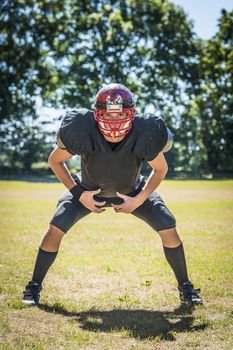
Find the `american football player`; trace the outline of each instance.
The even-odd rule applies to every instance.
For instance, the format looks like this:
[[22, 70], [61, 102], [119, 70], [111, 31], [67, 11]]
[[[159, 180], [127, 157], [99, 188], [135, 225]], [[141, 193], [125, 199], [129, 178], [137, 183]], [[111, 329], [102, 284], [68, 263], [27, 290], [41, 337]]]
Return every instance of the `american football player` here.
[[[175, 275], [178, 285], [181, 302], [191, 304], [203, 304], [199, 294], [200, 290], [195, 289], [188, 276], [183, 245], [176, 229], [176, 220], [156, 190], [167, 173], [168, 167], [163, 153], [171, 148], [172, 142], [172, 135], [162, 119], [150, 114], [136, 115], [136, 110], [134, 98], [130, 90], [121, 84], [109, 84], [102, 88], [97, 94], [94, 105], [94, 111], [83, 109], [72, 110], [66, 114], [57, 135], [57, 146], [50, 155], [48, 160], [52, 170], [67, 189], [58, 202], [57, 209], [50, 223], [49, 229], [44, 236], [40, 245], [31, 281], [29, 281], [24, 292], [22, 302], [26, 304], [37, 305], [39, 301], [42, 283], [49, 268], [55, 260], [62, 239], [68, 230], [82, 218], [92, 212], [97, 213], [103, 213], [105, 207], [112, 207], [115, 213], [130, 213], [148, 223], [159, 235], [162, 241], [165, 256]], [[65, 163], [65, 162], [76, 154], [81, 156], [81, 172], [72, 176]], [[151, 168], [151, 173], [146, 182], [140, 173], [143, 162], [147, 162]]]

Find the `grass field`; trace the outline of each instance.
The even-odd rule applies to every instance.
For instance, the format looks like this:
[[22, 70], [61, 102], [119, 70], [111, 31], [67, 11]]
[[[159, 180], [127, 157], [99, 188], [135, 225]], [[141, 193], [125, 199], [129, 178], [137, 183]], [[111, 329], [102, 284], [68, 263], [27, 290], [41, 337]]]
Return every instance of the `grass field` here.
[[100, 215], [91, 214], [74, 227], [64, 239], [56, 261], [49, 271], [43, 286], [40, 308], [21, 306], [20, 299], [25, 285], [30, 278], [40, 240], [54, 211], [57, 198], [63, 191], [62, 184], [53, 184], [0, 181], [0, 350], [45, 349], [70, 350], [74, 349], [107, 350], [141, 349], [182, 350], [191, 349], [210, 350], [225, 349], [229, 350], [233, 348], [233, 216], [233, 181], [224, 181], [164, 181], [159, 190], [169, 207], [176, 216], [178, 229], [185, 247], [190, 276], [195, 285], [202, 288], [204, 306], [191, 310], [180, 307], [175, 279], [164, 257], [159, 237], [149, 226], [130, 215], [116, 214], [110, 209]]

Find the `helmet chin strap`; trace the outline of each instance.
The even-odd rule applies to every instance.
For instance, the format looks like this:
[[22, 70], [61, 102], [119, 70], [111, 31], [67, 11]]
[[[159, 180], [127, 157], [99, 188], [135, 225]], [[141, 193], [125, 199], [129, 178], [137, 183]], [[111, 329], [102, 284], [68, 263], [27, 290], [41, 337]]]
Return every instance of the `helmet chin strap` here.
[[121, 135], [117, 136], [116, 135], [116, 131], [113, 131], [111, 136], [112, 136], [113, 141], [114, 141], [123, 137], [127, 134], [125, 133]]

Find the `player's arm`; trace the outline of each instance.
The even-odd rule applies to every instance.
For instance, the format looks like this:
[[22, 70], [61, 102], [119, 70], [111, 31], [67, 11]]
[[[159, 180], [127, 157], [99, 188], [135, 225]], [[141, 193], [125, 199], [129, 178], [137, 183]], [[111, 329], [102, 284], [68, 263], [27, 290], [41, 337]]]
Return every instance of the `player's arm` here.
[[148, 163], [152, 169], [151, 173], [144, 186], [142, 190], [136, 197], [139, 201], [141, 204], [149, 197], [152, 192], [154, 192], [164, 178], [168, 170], [168, 166], [165, 158], [162, 152], [160, 152], [153, 160], [149, 161], [148, 162]]
[[78, 200], [88, 209], [93, 212], [100, 213], [105, 210], [100, 208], [96, 206], [101, 206], [105, 205], [106, 201], [98, 202], [93, 199], [94, 195], [99, 193], [101, 190], [99, 189], [95, 191], [86, 191], [80, 188], [80, 186], [76, 184], [71, 175], [65, 163], [69, 159], [73, 157], [73, 154], [69, 153], [67, 150], [56, 147], [52, 152], [48, 158], [48, 162], [51, 168], [56, 176], [71, 192], [74, 197]]
[[73, 154], [70, 153], [66, 150], [56, 147], [51, 153], [48, 159], [48, 162], [52, 170], [56, 176], [69, 190], [75, 186], [76, 184], [71, 176], [71, 175], [65, 163], [65, 161], [66, 161], [73, 157]]

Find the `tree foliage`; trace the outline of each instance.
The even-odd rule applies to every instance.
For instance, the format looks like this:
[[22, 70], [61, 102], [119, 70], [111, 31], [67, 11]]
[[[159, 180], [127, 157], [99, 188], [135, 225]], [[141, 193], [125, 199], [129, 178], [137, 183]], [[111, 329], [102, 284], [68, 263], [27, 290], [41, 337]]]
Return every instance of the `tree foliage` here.
[[219, 21], [219, 30], [215, 36], [210, 40], [204, 43], [202, 52], [200, 65], [201, 71], [201, 93], [197, 98], [197, 102], [202, 123], [201, 128], [202, 141], [205, 147], [209, 169], [213, 172], [220, 171], [233, 171], [233, 146], [232, 142], [233, 138], [233, 101], [232, 96], [233, 88], [232, 83], [233, 61], [233, 11], [228, 13], [223, 10], [222, 15]]
[[[156, 113], [161, 115], [172, 128], [176, 135], [176, 148], [168, 155], [173, 170], [177, 169], [177, 163], [184, 170], [192, 171], [207, 160], [210, 169], [225, 170], [226, 153], [229, 157], [229, 135], [224, 126], [230, 124], [229, 114], [231, 106], [229, 104], [230, 88], [229, 83], [231, 54], [230, 49], [232, 14], [224, 12], [221, 17], [219, 33], [210, 41], [203, 42], [197, 38], [183, 10], [166, 0], [95, 0], [85, 1], [65, 0], [61, 2], [44, 0], [4, 0], [1, 5], [0, 64], [1, 75], [0, 110], [1, 133], [3, 138], [9, 128], [14, 128], [19, 137], [16, 120], [24, 126], [27, 118], [37, 119], [36, 99], [39, 95], [47, 106], [71, 108], [80, 106], [91, 108], [94, 96], [103, 83], [119, 82], [128, 86], [136, 94], [138, 110], [143, 111], [146, 105], [153, 104]], [[8, 134], [8, 146], [15, 150], [18, 154], [23, 153], [22, 142], [15, 144]], [[223, 153], [217, 160], [211, 155], [212, 150], [217, 151], [219, 146], [223, 147]], [[35, 140], [40, 131], [35, 128], [32, 134]], [[30, 153], [25, 153], [22, 159], [33, 157]], [[213, 131], [208, 128], [210, 118]], [[227, 112], [222, 110], [227, 106]]]

